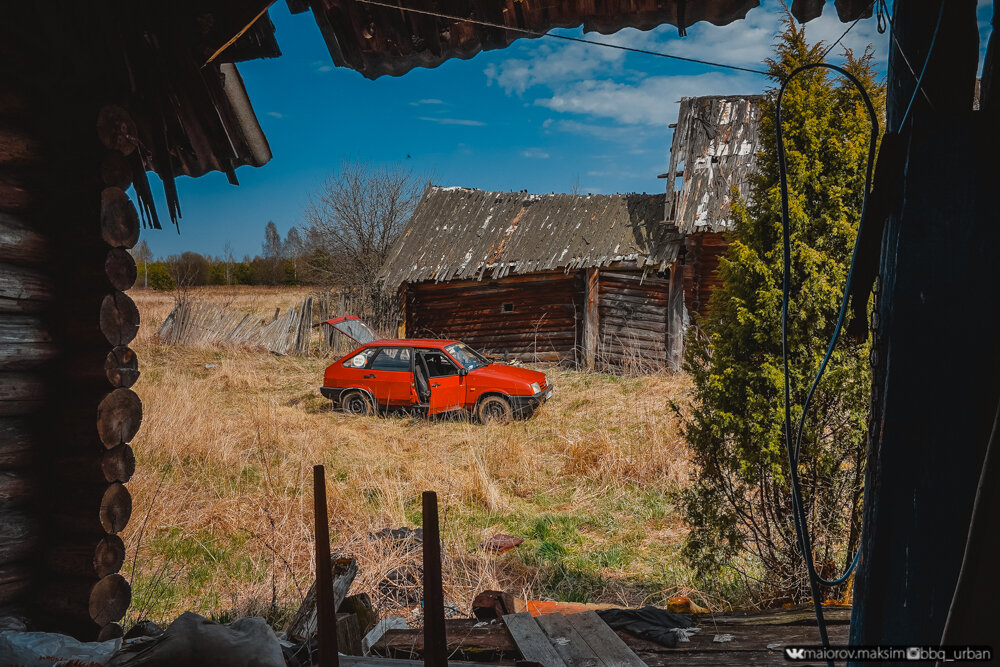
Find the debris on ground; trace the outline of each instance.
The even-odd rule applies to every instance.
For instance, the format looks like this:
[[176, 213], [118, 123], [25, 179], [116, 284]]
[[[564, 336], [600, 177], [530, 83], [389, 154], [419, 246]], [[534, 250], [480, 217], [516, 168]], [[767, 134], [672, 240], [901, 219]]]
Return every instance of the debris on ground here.
[[387, 572], [382, 580], [376, 585], [377, 591], [381, 597], [382, 606], [401, 608], [422, 604], [423, 596], [422, 582], [423, 576], [421, 557], [423, 546], [423, 528], [401, 527], [399, 528], [387, 528], [368, 534], [369, 541], [380, 543], [376, 547], [381, 554], [394, 556], [400, 564]]
[[478, 548], [484, 551], [502, 554], [515, 548], [524, 542], [524, 538], [516, 537], [499, 533], [479, 543]]
[[668, 599], [667, 610], [674, 613], [706, 614], [711, 613], [710, 609], [700, 606], [694, 602], [687, 596], [676, 596]]
[[[288, 638], [295, 641], [304, 641], [316, 634], [317, 625], [316, 590], [316, 584], [314, 581], [286, 631]], [[348, 591], [358, 572], [357, 562], [353, 557], [334, 555], [331, 559], [331, 564], [334, 598], [334, 608], [339, 608], [347, 596]]]
[[487, 590], [477, 594], [471, 605], [474, 616], [481, 621], [497, 620], [506, 614], [517, 613], [514, 597], [510, 594], [503, 591]]
[[243, 618], [228, 624], [219, 624], [192, 612], [185, 612], [174, 621], [160, 634], [154, 637], [145, 637], [127, 642], [107, 663], [107, 667], [173, 667], [181, 664], [190, 667], [241, 667], [247, 665], [259, 667], [285, 667], [285, 660], [277, 637], [264, 619], [256, 617]]
[[127, 640], [143, 637], [154, 637], [163, 633], [163, 629], [157, 624], [149, 620], [141, 620], [134, 624], [124, 635], [124, 639]]
[[625, 609], [617, 608], [598, 611], [598, 615], [613, 629], [625, 631], [634, 636], [668, 647], [674, 647], [680, 641], [686, 641], [689, 633], [677, 631], [691, 629], [692, 621], [690, 616], [674, 613], [651, 605], [638, 609]]
[[102, 642], [82, 642], [68, 636], [55, 633], [37, 632], [26, 632], [14, 630], [0, 631], [0, 664], [22, 667], [51, 667], [54, 663], [62, 661], [71, 662], [87, 665], [104, 665], [121, 646], [122, 639], [118, 638]]
[[405, 620], [398, 616], [390, 616], [378, 622], [364, 637], [362, 641], [362, 655], [369, 655], [372, 646], [380, 640], [387, 630], [406, 630], [410, 628]]

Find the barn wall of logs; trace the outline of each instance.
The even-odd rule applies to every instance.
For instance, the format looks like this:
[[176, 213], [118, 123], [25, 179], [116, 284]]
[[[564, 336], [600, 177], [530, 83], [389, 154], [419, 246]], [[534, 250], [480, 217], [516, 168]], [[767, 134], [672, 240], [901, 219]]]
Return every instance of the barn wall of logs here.
[[685, 239], [684, 299], [689, 311], [703, 317], [708, 316], [711, 295], [721, 284], [719, 273], [720, 260], [725, 256], [728, 246], [725, 233], [716, 232], [699, 232], [688, 235]]
[[410, 284], [406, 291], [406, 336], [414, 337], [458, 338], [487, 353], [518, 360], [575, 363], [583, 309], [583, 281], [580, 273], [550, 272], [492, 280]]
[[601, 370], [660, 370], [667, 366], [667, 326], [669, 277], [653, 272], [626, 268], [586, 269], [569, 273], [558, 271], [507, 277], [495, 280], [408, 284], [404, 292], [406, 307], [406, 336], [411, 337], [458, 338], [489, 354], [524, 361], [558, 362]]
[[135, 150], [127, 116], [94, 91], [83, 91], [72, 67], [38, 50], [39, 36], [14, 30], [0, 27], [0, 53], [5, 64], [0, 79], [0, 558], [0, 615], [22, 616], [32, 629], [62, 631], [84, 639], [120, 635], [119, 622], [130, 604], [130, 585], [120, 573], [126, 554], [120, 534], [130, 519], [132, 500], [126, 486], [135, 469], [134, 455], [128, 443], [141, 422], [141, 401], [130, 388], [138, 376], [135, 354], [127, 346], [138, 331], [138, 310], [124, 291], [135, 281], [136, 267], [127, 251], [138, 239], [140, 221], [123, 189], [130, 184], [124, 154]]
[[666, 353], [667, 314], [669, 281], [653, 273], [645, 275], [641, 272], [609, 271], [598, 271], [598, 324], [599, 338], [596, 356], [598, 368], [624, 368], [632, 370], [655, 370], [664, 368], [667, 362]]

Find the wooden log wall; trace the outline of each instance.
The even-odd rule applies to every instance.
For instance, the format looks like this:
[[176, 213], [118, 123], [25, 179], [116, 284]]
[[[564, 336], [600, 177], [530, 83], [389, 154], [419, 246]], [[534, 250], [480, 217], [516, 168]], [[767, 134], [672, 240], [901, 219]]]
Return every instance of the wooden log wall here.
[[685, 302], [689, 311], [703, 317], [708, 316], [710, 299], [713, 291], [722, 284], [718, 273], [720, 260], [725, 256], [728, 246], [724, 232], [696, 232], [685, 237], [684, 276], [684, 284]]
[[667, 361], [667, 316], [669, 281], [652, 273], [643, 276], [642, 271], [611, 271], [601, 270], [598, 279], [599, 340], [596, 356], [599, 368], [622, 369], [633, 371], [650, 371], [665, 369]]
[[15, 614], [26, 618], [31, 629], [66, 632], [83, 639], [115, 636], [130, 601], [130, 586], [118, 572], [126, 556], [119, 534], [130, 518], [132, 502], [125, 484], [136, 468], [129, 443], [141, 422], [141, 403], [130, 387], [139, 375], [135, 355], [128, 345], [138, 331], [138, 310], [125, 292], [135, 278], [135, 266], [127, 251], [138, 239], [138, 215], [123, 190], [129, 179], [113, 166], [135, 155], [134, 127], [123, 110], [109, 122], [105, 103], [77, 63], [57, 59], [46, 47], [46, 36], [24, 29], [37, 23], [13, 20], [0, 25], [0, 246], [0, 616]]
[[524, 361], [543, 361], [577, 363], [578, 343], [582, 334], [582, 322], [584, 286], [581, 271], [570, 274], [556, 271], [519, 276], [511, 276], [498, 280], [468, 281], [411, 284], [406, 291], [407, 337], [458, 338], [484, 352]]

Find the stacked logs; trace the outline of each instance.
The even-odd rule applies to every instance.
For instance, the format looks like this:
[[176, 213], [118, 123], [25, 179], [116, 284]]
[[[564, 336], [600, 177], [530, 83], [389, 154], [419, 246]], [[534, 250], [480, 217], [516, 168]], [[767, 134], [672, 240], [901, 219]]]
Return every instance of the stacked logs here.
[[85, 640], [121, 635], [120, 621], [131, 602], [131, 586], [120, 573], [126, 553], [120, 534], [131, 516], [132, 499], [125, 486], [135, 471], [135, 457], [129, 443], [141, 423], [141, 402], [131, 388], [138, 377], [137, 357], [128, 346], [138, 331], [138, 310], [125, 292], [136, 279], [136, 265], [127, 251], [138, 241], [139, 223], [136, 209], [125, 193], [136, 159], [135, 128], [125, 111], [117, 107], [102, 108], [87, 98], [70, 98], [59, 88], [46, 88], [32, 72], [36, 59], [9, 66], [0, 78], [0, 615], [24, 615], [33, 629], [67, 632]]

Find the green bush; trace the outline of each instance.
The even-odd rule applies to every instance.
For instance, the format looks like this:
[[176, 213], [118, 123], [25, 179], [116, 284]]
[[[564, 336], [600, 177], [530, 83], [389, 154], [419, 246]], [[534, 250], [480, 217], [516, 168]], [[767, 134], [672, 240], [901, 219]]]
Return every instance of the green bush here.
[[160, 291], [170, 291], [176, 288], [175, 283], [170, 273], [169, 268], [165, 262], [154, 262], [148, 264], [148, 283], [150, 288]]
[[[699, 323], [705, 336], [690, 336], [685, 366], [695, 382], [694, 402], [687, 414], [684, 432], [695, 457], [693, 482], [683, 495], [683, 506], [691, 529], [683, 551], [705, 584], [742, 581], [745, 594], [763, 604], [805, 600], [810, 595], [793, 524], [783, 432], [783, 378], [781, 348], [782, 251], [775, 131], [776, 91], [771, 90], [763, 106], [760, 134], [763, 145], [751, 183], [750, 201], [733, 205], [737, 224], [719, 271], [723, 283], [712, 297], [710, 317]], [[861, 210], [869, 121], [856, 88], [826, 69], [800, 74], [786, 90], [783, 107], [788, 173], [792, 251], [789, 339], [793, 406], [800, 406], [833, 331]], [[842, 338], [814, 399], [805, 426], [799, 472], [817, 566], [828, 573], [842, 569], [852, 556], [858, 540], [870, 375], [867, 359], [868, 343], [856, 344]], [[824, 45], [806, 43], [804, 31], [789, 20], [776, 46], [776, 57], [767, 61], [772, 78], [780, 82], [798, 65], [820, 61]], [[884, 91], [874, 79], [871, 49], [858, 57], [848, 51], [846, 69], [863, 81], [880, 113], [884, 108]]]

